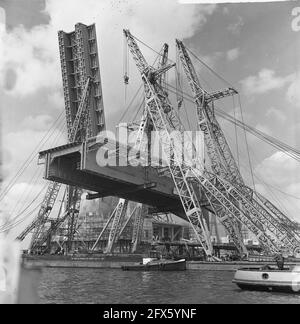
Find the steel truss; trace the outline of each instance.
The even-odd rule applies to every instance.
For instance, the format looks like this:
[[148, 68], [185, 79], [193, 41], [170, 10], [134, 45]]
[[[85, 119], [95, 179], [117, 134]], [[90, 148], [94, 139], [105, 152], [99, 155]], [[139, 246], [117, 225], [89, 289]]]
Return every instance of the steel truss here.
[[154, 77], [156, 70], [148, 65], [139, 48], [134, 38], [128, 30], [124, 30], [128, 45], [134, 60], [141, 75], [144, 86], [146, 108], [150, 117], [155, 131], [161, 132], [162, 136], [160, 139], [165, 155], [171, 159], [168, 163], [170, 172], [187, 217], [192, 226], [198, 240], [208, 256], [212, 256], [213, 250], [207, 225], [200, 206], [194, 186], [188, 180], [190, 168], [183, 164], [177, 163], [181, 160], [180, 155], [171, 138], [171, 131], [176, 131], [183, 132], [183, 128], [179, 119], [165, 93]]
[[[144, 110], [137, 133], [134, 146], [134, 152], [139, 153], [148, 149], [143, 146], [144, 142], [143, 140], [145, 135], [148, 135], [148, 146], [151, 133], [151, 121], [148, 114], [147, 109]], [[138, 244], [140, 241], [142, 234], [144, 219], [145, 216], [148, 212], [148, 207], [137, 204], [137, 210], [134, 219], [133, 223], [132, 244], [132, 248], [131, 252], [134, 253], [137, 249]], [[168, 50], [169, 48], [167, 44], [164, 44], [163, 49], [163, 54], [161, 55], [158, 63], [157, 76], [159, 84], [162, 85], [165, 81], [165, 73], [168, 69], [167, 65], [168, 57]], [[116, 220], [117, 221], [113, 221], [111, 229], [111, 241], [109, 241], [108, 246], [106, 250], [107, 253], [111, 253], [113, 249], [114, 243], [120, 238], [121, 234], [125, 229], [128, 224], [126, 221], [125, 227], [121, 228], [119, 224], [117, 212], [115, 216]], [[123, 204], [123, 200], [121, 198], [118, 204]], [[147, 163], [149, 163], [149, 156], [145, 158], [148, 158]], [[155, 77], [153, 73], [152, 77]], [[126, 207], [127, 209], [128, 202], [127, 203]]]
[[[70, 33], [60, 31], [58, 35], [65, 105], [68, 140], [70, 143], [76, 141], [83, 141], [88, 137], [95, 136], [101, 131], [105, 129], [105, 122], [99, 65], [95, 25], [88, 26], [78, 23], [75, 27], [75, 31]], [[49, 231], [45, 226], [48, 221], [50, 213], [56, 201], [61, 185], [57, 183], [50, 183], [37, 217], [17, 238], [23, 240], [28, 234], [34, 230], [30, 249], [40, 246], [47, 238]], [[73, 187], [68, 187], [66, 196], [68, 215], [67, 234], [68, 242], [72, 241], [76, 230], [77, 220], [79, 213], [82, 191], [81, 189]], [[58, 216], [55, 223], [62, 223]], [[90, 87], [90, 79], [93, 79], [93, 87]]]
[[[203, 132], [206, 146], [211, 162], [211, 167], [213, 175], [206, 172], [206, 178], [201, 179], [202, 186], [206, 189], [205, 193], [212, 206], [217, 216], [219, 216], [236, 245], [238, 249], [243, 246], [241, 236], [238, 242], [234, 237], [240, 230], [239, 222], [243, 224], [252, 232], [256, 235], [265, 249], [271, 252], [278, 252], [284, 247], [288, 249], [291, 254], [295, 252], [300, 246], [299, 236], [294, 229], [293, 223], [276, 207], [269, 201], [261, 195], [245, 185], [229, 146], [218, 122], [215, 117], [213, 109], [213, 101], [229, 95], [233, 95], [238, 92], [231, 88], [227, 90], [214, 93], [210, 96], [201, 86], [193, 65], [188, 53], [185, 47], [181, 41], [176, 41], [179, 52], [179, 55], [183, 66], [191, 89], [193, 93], [198, 115], [199, 128]], [[224, 202], [220, 204], [221, 200], [218, 200], [219, 204], [219, 209], [214, 206], [214, 198], [221, 197], [216, 194], [221, 192], [228, 202], [233, 202], [236, 207], [231, 212]], [[215, 191], [216, 197], [212, 195], [212, 187], [206, 188], [208, 178], [215, 187]], [[235, 230], [229, 230], [231, 224], [224, 224], [224, 220], [228, 220], [229, 216], [233, 222]], [[236, 209], [240, 210], [240, 217], [233, 212]], [[244, 222], [246, 218], [252, 222]], [[212, 103], [212, 107], [208, 104]]]
[[[45, 196], [42, 203], [37, 217], [17, 238], [23, 241], [27, 235], [34, 229], [33, 235], [31, 239], [30, 250], [40, 247], [47, 241], [49, 231], [46, 227], [51, 211], [57, 199], [61, 185], [60, 183], [50, 182]], [[82, 100], [80, 104], [78, 112], [76, 116], [70, 138], [71, 142], [74, 142], [78, 133], [79, 124], [85, 124], [84, 121], [86, 115], [86, 111], [88, 107], [89, 99], [89, 94], [92, 82], [89, 77], [85, 86]], [[69, 214], [72, 214], [74, 217], [74, 211], [79, 212], [78, 197], [81, 196], [81, 189], [71, 188], [72, 193], [72, 197], [76, 197], [77, 200], [72, 203], [74, 204], [69, 204], [70, 207], [73, 206], [73, 210], [69, 210]]]

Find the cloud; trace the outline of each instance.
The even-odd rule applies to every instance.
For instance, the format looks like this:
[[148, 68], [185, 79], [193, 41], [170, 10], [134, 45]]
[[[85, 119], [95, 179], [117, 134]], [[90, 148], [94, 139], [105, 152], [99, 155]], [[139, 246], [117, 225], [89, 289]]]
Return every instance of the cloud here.
[[28, 129], [36, 131], [43, 131], [48, 130], [51, 125], [53, 121], [53, 119], [51, 116], [47, 115], [38, 115], [36, 116], [29, 116], [24, 119], [21, 125], [22, 128], [24, 129]]
[[[1, 197], [1, 209], [4, 215], [11, 219], [17, 215], [32, 202], [35, 197], [40, 193], [38, 198], [33, 205], [20, 216], [20, 219], [24, 218], [34, 207], [38, 206], [43, 198], [45, 190], [41, 192], [47, 182], [43, 179], [44, 165], [38, 166], [38, 151], [62, 144], [66, 144], [66, 135], [57, 129], [53, 129], [52, 137], [47, 140], [45, 135], [47, 134], [48, 124], [51, 123], [51, 117], [45, 115], [41, 115], [36, 117], [30, 116], [25, 119], [22, 123], [21, 131], [10, 132], [3, 135], [3, 166], [4, 182], [3, 180], [1, 195], [11, 182], [13, 180], [11, 188], [5, 195], [3, 201]], [[37, 209], [35, 212], [28, 216], [13, 232], [16, 236], [37, 214]], [[59, 206], [52, 212], [56, 213]], [[47, 127], [47, 129], [41, 129], [39, 128]], [[15, 175], [18, 175], [15, 180]]]
[[223, 13], [224, 15], [228, 15], [230, 12], [228, 7], [224, 7], [223, 9]]
[[[31, 127], [32, 128], [25, 128], [19, 131], [13, 132], [9, 132], [3, 135], [3, 140], [2, 147], [4, 152], [3, 161], [3, 172], [8, 181], [13, 176], [14, 176], [27, 159], [32, 153], [32, 161], [24, 176], [25, 178], [31, 176], [37, 169], [38, 151], [58, 145], [67, 143], [66, 135], [56, 128], [51, 133], [52, 137], [46, 136], [49, 127], [46, 129], [41, 130], [39, 126], [39, 120], [46, 127], [51, 120], [45, 116], [37, 116], [36, 118], [32, 117], [27, 118], [23, 123]], [[17, 181], [22, 182], [24, 178], [21, 178]]]
[[59, 90], [52, 91], [48, 93], [47, 97], [49, 102], [53, 104], [53, 106], [62, 109], [64, 106], [64, 100], [63, 93], [62, 89], [57, 89]]
[[266, 117], [273, 118], [277, 121], [281, 122], [285, 122], [287, 119], [286, 115], [280, 110], [277, 109], [273, 107], [271, 107], [271, 108], [267, 110], [266, 115]]
[[[0, 65], [0, 82], [11, 96], [17, 95], [22, 96], [34, 93], [41, 88], [54, 88], [59, 85], [60, 75], [60, 69], [58, 57], [57, 40], [56, 32], [49, 26], [44, 25], [42, 26], [37, 26], [28, 31], [21, 25], [9, 32], [5, 32], [2, 39], [3, 51], [3, 59]], [[9, 89], [6, 85], [9, 76], [13, 78], [13, 82], [10, 81]]]
[[240, 15], [237, 19], [237, 21], [231, 24], [227, 27], [227, 30], [232, 33], [237, 35], [238, 34], [242, 31], [241, 30], [245, 23], [244, 22], [243, 18]]
[[272, 130], [266, 125], [265, 125], [258, 123], [255, 128], [256, 129], [260, 131], [269, 135], [272, 135]]
[[237, 59], [240, 55], [240, 50], [239, 48], [235, 48], [230, 50], [226, 53], [227, 58], [229, 61], [233, 61]]
[[[171, 46], [170, 51], [174, 58], [175, 51], [174, 46], [175, 38], [185, 39], [193, 36], [206, 21], [208, 16], [212, 14], [216, 7], [215, 5], [193, 6], [183, 6], [172, 0], [165, 0], [160, 2], [158, 11], [157, 3], [150, 0], [108, 1], [102, 0], [64, 0], [60, 1], [46, 0], [45, 13], [50, 17], [49, 24], [37, 26], [28, 31], [24, 27], [19, 26], [11, 31], [5, 33], [3, 41], [4, 49], [4, 60], [0, 62], [0, 81], [2, 85], [6, 82], [7, 71], [8, 67], [15, 76], [14, 82], [10, 82], [8, 94], [22, 96], [34, 93], [42, 88], [46, 88], [54, 94], [48, 98], [59, 106], [62, 102], [59, 92], [61, 88], [61, 78], [57, 34], [58, 30], [72, 31], [76, 22], [82, 22], [87, 24], [96, 23], [100, 56], [100, 66], [101, 70], [105, 105], [110, 108], [105, 111], [112, 114], [124, 107], [124, 99], [120, 94], [124, 94], [123, 74], [123, 28], [129, 28], [133, 34], [137, 36], [157, 50], [161, 48], [164, 42], [169, 42]], [[133, 94], [140, 81], [135, 81], [131, 76], [128, 97]], [[155, 55], [141, 46], [149, 62], [153, 62]], [[132, 75], [135, 68], [131, 67]], [[173, 17], [167, 20], [166, 17]]]
[[289, 75], [285, 77], [276, 76], [275, 71], [268, 69], [262, 69], [257, 76], [250, 76], [240, 82], [242, 85], [244, 93], [248, 95], [261, 94], [266, 93], [273, 90], [282, 88], [291, 82], [292, 76], [293, 75]]
[[276, 185], [282, 185], [286, 186], [289, 185], [295, 181], [300, 182], [300, 166], [298, 161], [292, 159], [282, 152], [278, 151], [271, 156], [267, 158], [256, 168], [256, 172], [261, 176], [267, 179]]
[[[299, 211], [300, 209], [300, 163], [292, 159], [282, 152], [278, 151], [261, 162], [255, 169], [255, 174], [266, 183], [270, 186], [268, 188], [261, 183], [263, 182], [257, 184], [257, 189], [268, 198], [275, 203], [280, 202], [280, 205], [283, 205], [289, 216], [300, 221]], [[274, 201], [274, 195], [270, 194], [270, 189], [276, 193], [277, 201]]]
[[300, 76], [296, 76], [298, 77], [294, 77], [292, 82], [289, 87], [287, 93], [287, 100], [294, 105], [298, 107], [300, 107]]
[[[14, 217], [20, 213], [28, 205], [27, 201], [32, 202], [37, 196], [43, 188], [45, 184], [43, 183], [33, 185], [26, 182], [21, 182], [14, 184], [8, 194], [6, 195], [1, 203], [2, 211], [10, 218]], [[29, 208], [28, 211], [29, 211], [33, 208]], [[37, 205], [35, 204], [32, 206], [34, 207]]]
[[0, 6], [0, 32], [4, 31], [6, 26], [6, 13], [5, 9]]

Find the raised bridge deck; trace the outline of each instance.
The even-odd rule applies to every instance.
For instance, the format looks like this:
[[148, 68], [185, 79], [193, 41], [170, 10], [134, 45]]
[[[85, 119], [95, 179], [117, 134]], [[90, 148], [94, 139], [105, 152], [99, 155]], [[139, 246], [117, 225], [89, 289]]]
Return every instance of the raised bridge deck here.
[[[96, 142], [96, 140], [90, 140], [83, 143], [78, 143], [68, 144], [41, 152], [39, 158], [45, 161], [45, 179], [69, 185], [76, 186], [97, 193], [90, 195], [93, 199], [108, 196], [114, 196], [145, 204], [153, 207], [152, 212], [170, 212], [184, 219], [186, 219], [179, 197], [176, 193], [173, 181], [170, 177], [159, 175], [157, 169], [152, 167], [132, 166], [108, 166], [102, 167], [98, 165], [96, 155], [99, 148], [103, 143]], [[204, 211], [207, 206], [206, 202], [202, 199], [202, 204]]]

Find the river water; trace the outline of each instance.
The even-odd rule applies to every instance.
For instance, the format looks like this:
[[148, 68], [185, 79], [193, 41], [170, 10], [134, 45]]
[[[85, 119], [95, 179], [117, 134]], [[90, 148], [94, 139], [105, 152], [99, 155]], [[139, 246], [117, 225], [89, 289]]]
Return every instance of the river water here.
[[242, 291], [231, 283], [234, 273], [230, 272], [195, 271], [173, 272], [124, 272], [120, 270], [102, 269], [59, 269], [50, 268], [44, 269], [39, 288], [40, 303], [49, 303], [65, 304], [76, 303], [117, 304], [139, 304], [143, 303], [156, 304], [212, 304], [214, 303], [247, 304], [251, 303], [256, 304], [270, 304], [274, 303], [287, 304], [300, 304], [300, 296], [276, 293], [252, 292]]

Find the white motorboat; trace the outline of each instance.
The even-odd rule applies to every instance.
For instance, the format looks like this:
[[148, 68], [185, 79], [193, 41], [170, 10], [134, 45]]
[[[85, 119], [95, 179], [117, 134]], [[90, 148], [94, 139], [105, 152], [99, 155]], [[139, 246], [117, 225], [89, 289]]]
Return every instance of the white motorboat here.
[[273, 268], [267, 266], [263, 268], [243, 268], [236, 271], [233, 281], [238, 287], [244, 290], [249, 290], [277, 292], [284, 292], [296, 294], [300, 294], [300, 266], [294, 266], [288, 269], [280, 270]]

